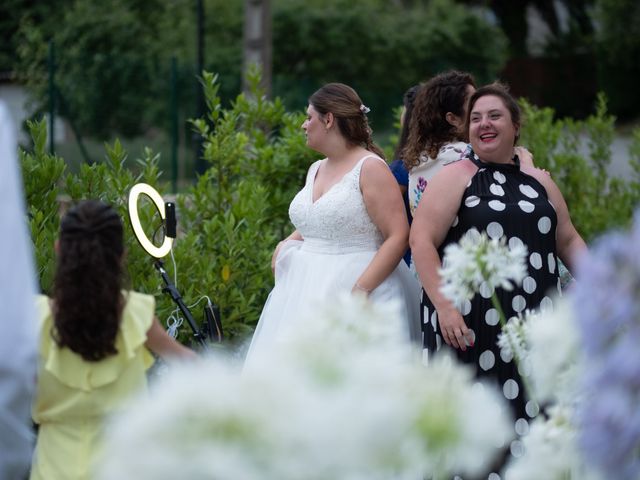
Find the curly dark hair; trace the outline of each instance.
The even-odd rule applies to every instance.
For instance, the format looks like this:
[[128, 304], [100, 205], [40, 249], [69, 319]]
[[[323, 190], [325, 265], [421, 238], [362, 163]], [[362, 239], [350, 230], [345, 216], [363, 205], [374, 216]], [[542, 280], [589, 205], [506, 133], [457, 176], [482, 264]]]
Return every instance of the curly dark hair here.
[[328, 83], [313, 93], [309, 99], [309, 104], [321, 115], [326, 115], [329, 111], [335, 117], [338, 128], [349, 144], [356, 146], [362, 146], [384, 159], [384, 153], [372, 140], [372, 131], [369, 125], [367, 116], [363, 109], [363, 103], [354, 89], [342, 83]]
[[395, 158], [397, 159], [402, 158], [402, 153], [408, 141], [410, 119], [412, 119], [414, 102], [418, 91], [420, 89], [420, 85], [414, 85], [406, 91], [403, 97], [404, 115], [404, 119], [402, 124], [398, 142], [395, 152]]
[[53, 305], [54, 327], [51, 335], [60, 347], [66, 347], [88, 361], [98, 361], [117, 353], [115, 341], [119, 326], [124, 300], [121, 291], [123, 280], [123, 227], [120, 217], [112, 207], [95, 200], [85, 200], [74, 207], [62, 218], [58, 247], [58, 258], [53, 290]]
[[413, 113], [410, 120], [408, 140], [402, 154], [403, 162], [408, 170], [420, 164], [420, 157], [423, 151], [431, 158], [436, 158], [441, 147], [447, 142], [465, 140], [461, 138], [458, 129], [447, 121], [446, 114], [450, 112], [459, 117], [464, 118], [468, 86], [475, 87], [475, 82], [472, 76], [468, 73], [456, 71], [447, 71], [432, 78], [421, 87], [415, 99]]

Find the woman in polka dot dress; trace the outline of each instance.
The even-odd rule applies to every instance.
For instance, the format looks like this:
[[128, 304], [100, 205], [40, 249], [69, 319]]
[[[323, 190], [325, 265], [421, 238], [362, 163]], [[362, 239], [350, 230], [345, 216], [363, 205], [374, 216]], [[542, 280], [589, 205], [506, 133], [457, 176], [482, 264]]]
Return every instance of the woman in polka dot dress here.
[[[513, 359], [501, 354], [496, 342], [500, 329], [498, 313], [493, 307], [488, 289], [483, 289], [459, 311], [439, 292], [441, 257], [446, 245], [457, 241], [471, 228], [486, 232], [492, 238], [505, 237], [509, 245], [524, 243], [528, 249], [528, 274], [521, 286], [509, 291], [498, 289], [496, 293], [507, 318], [530, 309], [551, 309], [553, 295], [559, 291], [558, 256], [570, 269], [574, 255], [587, 247], [573, 226], [563, 197], [549, 175], [533, 167], [521, 165], [514, 149], [520, 126], [520, 113], [517, 104], [504, 87], [496, 83], [478, 89], [470, 99], [467, 121], [472, 150], [466, 158], [444, 167], [429, 184], [425, 192], [426, 201], [421, 202], [416, 212], [411, 234], [411, 244], [417, 271], [424, 286], [422, 305], [424, 345], [428, 355], [442, 348], [453, 349], [459, 361], [475, 366], [478, 377], [494, 382], [511, 404], [517, 433], [526, 433], [529, 419], [537, 414], [537, 407], [525, 398], [520, 377]], [[519, 444], [513, 444], [512, 451], [519, 448]]]

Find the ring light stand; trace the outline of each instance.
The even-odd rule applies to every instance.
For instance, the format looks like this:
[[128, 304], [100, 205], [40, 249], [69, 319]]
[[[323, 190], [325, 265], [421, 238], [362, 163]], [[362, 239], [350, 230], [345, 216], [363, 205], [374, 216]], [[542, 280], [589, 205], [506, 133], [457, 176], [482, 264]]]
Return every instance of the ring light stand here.
[[[136, 238], [144, 250], [155, 259], [154, 266], [159, 273], [165, 285], [162, 291], [168, 294], [181, 311], [193, 332], [194, 338], [205, 350], [214, 336], [218, 340], [222, 340], [222, 330], [216, 306], [205, 307], [205, 321], [202, 330], [198, 327], [190, 311], [176, 287], [171, 281], [164, 267], [164, 262], [160, 259], [168, 254], [171, 250], [176, 231], [175, 205], [171, 202], [164, 202], [161, 196], [154, 188], [147, 184], [141, 183], [134, 185], [129, 194], [128, 207], [130, 221]], [[149, 240], [141, 224], [138, 212], [138, 201], [141, 194], [146, 195], [153, 203], [162, 219], [165, 233], [163, 244], [159, 248]]]

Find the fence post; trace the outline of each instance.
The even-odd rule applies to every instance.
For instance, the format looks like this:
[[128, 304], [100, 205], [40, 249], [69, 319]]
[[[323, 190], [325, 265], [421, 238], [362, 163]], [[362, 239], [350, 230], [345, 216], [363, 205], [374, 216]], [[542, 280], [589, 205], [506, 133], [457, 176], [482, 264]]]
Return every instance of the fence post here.
[[172, 188], [174, 194], [177, 193], [178, 167], [177, 151], [178, 149], [178, 119], [177, 96], [177, 60], [175, 56], [171, 58], [170, 81], [170, 125], [171, 147]]
[[54, 135], [55, 131], [55, 100], [56, 96], [55, 91], [54, 75], [55, 71], [55, 66], [54, 43], [51, 39], [48, 46], [48, 56], [49, 90], [49, 151], [51, 155], [55, 155]]
[[[203, 0], [196, 0], [196, 21], [197, 25], [196, 32], [196, 56], [197, 60], [196, 71], [196, 114], [195, 118], [202, 118], [205, 113], [205, 105], [203, 88], [198, 79], [202, 74], [204, 67], [204, 11]], [[206, 165], [203, 157], [203, 141], [199, 133], [194, 131], [193, 136], [193, 142], [195, 158], [195, 174], [203, 174], [206, 170]]]

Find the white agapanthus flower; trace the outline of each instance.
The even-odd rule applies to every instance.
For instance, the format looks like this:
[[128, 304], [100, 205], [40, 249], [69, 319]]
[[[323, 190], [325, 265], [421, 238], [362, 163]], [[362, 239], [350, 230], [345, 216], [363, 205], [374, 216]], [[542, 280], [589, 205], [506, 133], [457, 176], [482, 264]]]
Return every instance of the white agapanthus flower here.
[[506, 480], [605, 480], [586, 466], [580, 453], [577, 441], [577, 431], [572, 422], [572, 410], [564, 407], [556, 406], [547, 410], [548, 417], [538, 416], [531, 424], [529, 434], [523, 438], [525, 455], [518, 458], [512, 458], [506, 469], [505, 476]]
[[502, 288], [506, 290], [512, 290], [514, 284], [520, 284], [527, 274], [526, 260], [527, 256], [527, 247], [521, 242], [515, 242], [509, 247], [504, 236], [499, 239], [489, 238], [485, 232], [481, 233], [474, 229], [470, 229], [457, 243], [448, 245], [445, 249], [442, 267], [439, 271], [442, 278], [441, 292], [459, 308], [466, 301], [471, 299], [481, 288], [488, 289], [488, 293], [492, 294], [496, 288]]
[[110, 428], [96, 479], [105, 480], [128, 478], [161, 480], [174, 478], [264, 480], [413, 480], [437, 475], [478, 474], [498, 452], [496, 446], [508, 443], [510, 430], [502, 398], [488, 387], [474, 384], [471, 372], [447, 359], [435, 360], [428, 369], [410, 358], [407, 341], [399, 336], [393, 324], [398, 315], [394, 306], [375, 306], [361, 298], [349, 296], [340, 298], [314, 321], [320, 323], [299, 334], [299, 343], [292, 339], [248, 369], [241, 369], [215, 358], [168, 372], [149, 396], [142, 398]]
[[531, 382], [539, 401], [553, 401], [567, 405], [576, 401], [579, 375], [582, 363], [580, 336], [574, 317], [573, 310], [568, 300], [561, 298], [554, 300], [554, 310], [536, 316], [535, 321], [531, 321], [527, 327], [527, 342], [529, 346], [529, 361], [531, 368]]

